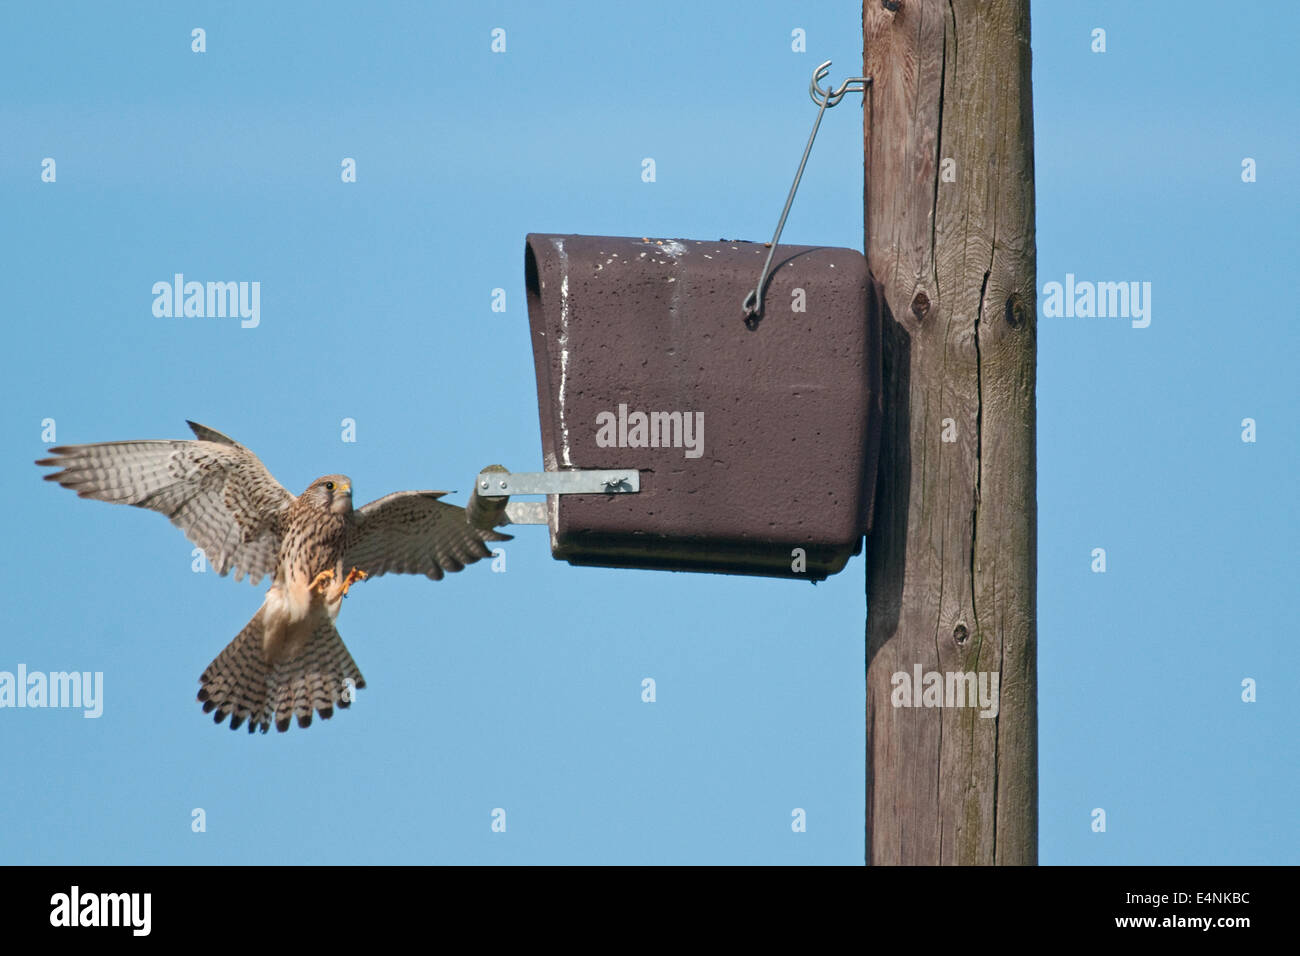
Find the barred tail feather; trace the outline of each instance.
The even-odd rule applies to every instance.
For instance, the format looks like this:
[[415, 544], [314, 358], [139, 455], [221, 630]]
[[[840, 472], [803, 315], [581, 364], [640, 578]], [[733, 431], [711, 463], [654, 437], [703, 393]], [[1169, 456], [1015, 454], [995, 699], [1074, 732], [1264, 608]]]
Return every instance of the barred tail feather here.
[[280, 732], [286, 731], [295, 715], [300, 727], [309, 727], [314, 712], [329, 720], [336, 706], [343, 708], [350, 706], [354, 690], [364, 687], [366, 683], [331, 619], [322, 611], [302, 652], [290, 660], [274, 664], [268, 662], [263, 649], [263, 611], [259, 610], [235, 639], [214, 660], [201, 676], [198, 697], [205, 713], [216, 711], [214, 719], [219, 725], [229, 716], [231, 729], [237, 729], [247, 720], [250, 734], [259, 728], [265, 734], [273, 721]]

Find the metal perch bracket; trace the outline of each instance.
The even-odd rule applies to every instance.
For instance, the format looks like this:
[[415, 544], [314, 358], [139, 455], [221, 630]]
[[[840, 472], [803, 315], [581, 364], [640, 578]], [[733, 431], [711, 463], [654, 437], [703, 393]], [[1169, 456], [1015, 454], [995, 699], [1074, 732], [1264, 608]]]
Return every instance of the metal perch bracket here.
[[784, 226], [802, 176], [825, 110], [838, 104], [848, 92], [865, 93], [872, 81], [872, 77], [852, 77], [844, 80], [837, 89], [827, 88], [823, 90], [817, 84], [828, 75], [831, 61], [827, 60], [818, 66], [811, 78], [809, 92], [813, 102], [819, 105], [819, 110], [788, 196], [769, 247], [769, 252], [755, 288], [748, 293], [742, 305], [746, 327], [752, 330], [756, 329], [763, 312], [763, 300], [768, 273]]
[[511, 473], [499, 465], [484, 469], [475, 479], [474, 491], [466, 508], [468, 521], [477, 527], [488, 529], [501, 524], [547, 524], [547, 505], [542, 502], [506, 502], [507, 497], [514, 495], [609, 494], [635, 493], [640, 491], [640, 475], [637, 469], [599, 470], [577, 470], [524, 473]]

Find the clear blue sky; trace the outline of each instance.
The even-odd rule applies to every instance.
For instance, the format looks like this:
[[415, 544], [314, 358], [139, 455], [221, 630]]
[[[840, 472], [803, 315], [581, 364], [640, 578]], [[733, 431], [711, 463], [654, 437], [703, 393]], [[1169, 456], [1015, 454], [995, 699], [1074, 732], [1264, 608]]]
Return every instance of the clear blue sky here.
[[[860, 4], [698, 4], [671, 12], [661, 5], [573, 4], [553, 15], [526, 4], [7, 5], [0, 23], [0, 236], [5, 318], [1, 490], [11, 509], [0, 565], [6, 623], [0, 669], [103, 671], [104, 716], [90, 721], [74, 710], [0, 710], [0, 863], [861, 863], [863, 842], [864, 561], [818, 586], [769, 579], [574, 568], [551, 560], [543, 529], [520, 528], [501, 574], [482, 563], [440, 582], [389, 576], [356, 588], [338, 623], [369, 684], [356, 706], [328, 723], [254, 739], [214, 727], [194, 701], [198, 674], [256, 610], [262, 591], [190, 569], [190, 543], [160, 515], [85, 501], [40, 480], [41, 420], [55, 418], [59, 443], [186, 436], [186, 417], [217, 427], [250, 446], [293, 492], [329, 471], [351, 475], [359, 503], [401, 488], [461, 488], [488, 462], [533, 471], [542, 460], [523, 289], [523, 238], [527, 231], [767, 239], [815, 113], [805, 89], [815, 63], [832, 58], [835, 80], [861, 70]], [[1267, 12], [1205, 3], [1034, 4], [1033, 29], [1039, 280], [1151, 281], [1152, 323], [1040, 317], [1038, 338], [1040, 827], [1043, 863], [1297, 863], [1297, 519], [1296, 140], [1295, 8], [1277, 3]], [[862, 247], [860, 111], [855, 101], [827, 114], [784, 237], [787, 242]], [[153, 316], [151, 285], [173, 275], [261, 282], [261, 324]], [[340, 183], [341, 158], [357, 159], [358, 183]], [[506, 28], [507, 53], [489, 52], [491, 28]], [[206, 28], [207, 53], [191, 53], [191, 28]], [[1107, 549], [1107, 573], [1089, 571], [1094, 547]], [[657, 680], [658, 702], [641, 703], [642, 678]], [[1108, 30], [1105, 55], [1088, 49], [1096, 26]], [[807, 833], [791, 833], [792, 808], [807, 810]], [[357, 420], [357, 443], [340, 441], [341, 419]], [[1258, 182], [1241, 182], [1242, 158], [1257, 160]], [[1257, 680], [1258, 702], [1240, 701], [1242, 679]], [[1092, 808], [1107, 810], [1107, 833], [1090, 830]], [[1240, 441], [1244, 417], [1257, 420], [1258, 442]], [[507, 833], [490, 832], [495, 807], [507, 809]], [[806, 30], [808, 53], [790, 51], [793, 28]], [[490, 311], [494, 287], [507, 289], [507, 312]], [[657, 183], [639, 178], [645, 156], [657, 160]], [[41, 183], [43, 158], [56, 159], [57, 182]], [[192, 809], [206, 811], [207, 832], [191, 832]]]

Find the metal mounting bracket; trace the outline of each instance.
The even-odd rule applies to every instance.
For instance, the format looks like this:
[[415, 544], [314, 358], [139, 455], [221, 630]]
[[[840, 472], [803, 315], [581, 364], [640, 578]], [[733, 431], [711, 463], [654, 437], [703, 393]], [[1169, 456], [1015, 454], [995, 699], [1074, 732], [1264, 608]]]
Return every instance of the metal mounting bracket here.
[[[475, 480], [474, 497], [480, 499], [499, 499], [517, 495], [614, 494], [636, 493], [640, 491], [640, 477], [637, 469], [599, 470], [574, 470], [526, 473], [512, 473], [502, 470], [488, 469], [479, 473]], [[504, 515], [510, 524], [548, 524], [547, 505], [542, 502], [511, 502], [504, 507]], [[473, 503], [470, 510], [476, 514], [480, 507]]]
[[517, 473], [486, 471], [480, 473], [475, 481], [476, 494], [489, 498], [536, 494], [573, 494], [634, 493], [640, 490], [639, 472], [635, 469], [614, 470], [577, 470], [531, 473]]

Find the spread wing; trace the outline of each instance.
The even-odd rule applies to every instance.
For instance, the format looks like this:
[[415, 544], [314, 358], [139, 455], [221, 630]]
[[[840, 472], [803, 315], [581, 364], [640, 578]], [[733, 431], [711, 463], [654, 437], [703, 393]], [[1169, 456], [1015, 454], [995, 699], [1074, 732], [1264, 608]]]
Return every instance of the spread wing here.
[[391, 494], [367, 504], [356, 512], [356, 528], [345, 558], [345, 566], [353, 566], [371, 575], [390, 573], [423, 574], [434, 580], [441, 580], [446, 572], [460, 571], [467, 565], [492, 554], [485, 542], [511, 540], [513, 536], [474, 528], [467, 522], [464, 508], [438, 501], [447, 492], [427, 491], [405, 491]]
[[237, 581], [246, 573], [254, 586], [275, 570], [285, 515], [295, 497], [277, 482], [254, 453], [218, 431], [189, 422], [199, 441], [127, 441], [65, 446], [50, 448], [51, 456], [35, 463], [63, 469], [45, 476], [84, 497], [147, 508], [165, 515], [204, 551], [210, 564], [225, 576], [233, 566]]

